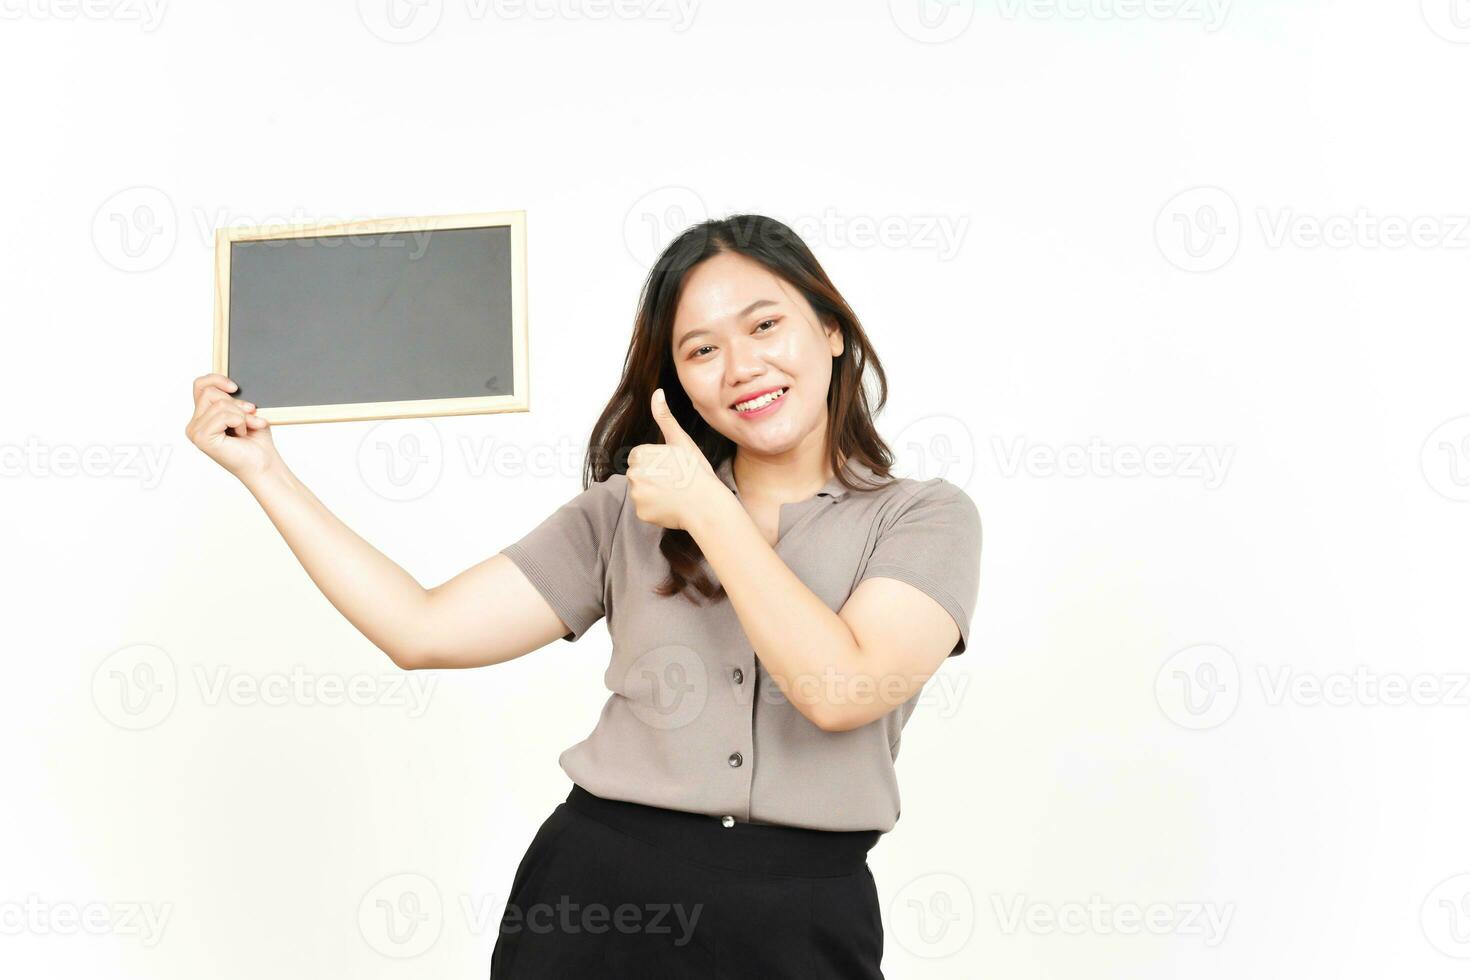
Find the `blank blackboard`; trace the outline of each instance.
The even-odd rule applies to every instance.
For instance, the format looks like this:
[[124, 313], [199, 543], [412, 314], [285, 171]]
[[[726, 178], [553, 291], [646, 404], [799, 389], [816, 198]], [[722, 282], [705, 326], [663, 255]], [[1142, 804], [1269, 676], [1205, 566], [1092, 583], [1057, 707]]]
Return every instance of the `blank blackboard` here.
[[523, 211], [493, 214], [387, 219], [275, 229], [221, 229], [216, 238], [216, 369], [239, 382], [237, 397], [256, 403], [259, 414], [276, 423], [382, 418], [527, 410]]

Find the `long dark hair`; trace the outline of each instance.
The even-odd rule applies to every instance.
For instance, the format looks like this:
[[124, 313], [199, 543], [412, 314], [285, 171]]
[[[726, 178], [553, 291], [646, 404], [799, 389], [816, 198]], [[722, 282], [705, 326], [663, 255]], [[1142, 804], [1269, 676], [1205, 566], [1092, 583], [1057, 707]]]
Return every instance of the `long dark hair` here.
[[[654, 263], [643, 286], [632, 336], [617, 389], [592, 429], [583, 475], [583, 488], [627, 470], [627, 456], [635, 446], [663, 441], [649, 404], [654, 391], [661, 386], [673, 415], [716, 469], [736, 452], [737, 444], [703, 421], [679, 383], [671, 352], [674, 315], [686, 276], [702, 261], [722, 253], [737, 253], [755, 260], [799, 290], [825, 325], [835, 322], [843, 334], [843, 352], [835, 357], [828, 395], [827, 451], [833, 472], [846, 488], [862, 491], [873, 487], [852, 485], [843, 467], [844, 459], [858, 459], [887, 481], [893, 456], [872, 422], [887, 400], [887, 383], [883, 368], [857, 317], [802, 239], [784, 223], [762, 215], [740, 214], [698, 223], [682, 232]], [[659, 548], [669, 563], [670, 573], [656, 591], [664, 597], [680, 593], [695, 603], [686, 586], [712, 601], [724, 597], [723, 586], [716, 587], [699, 567], [703, 553], [687, 530], [664, 529]], [[869, 371], [875, 382], [872, 405], [863, 383]]]

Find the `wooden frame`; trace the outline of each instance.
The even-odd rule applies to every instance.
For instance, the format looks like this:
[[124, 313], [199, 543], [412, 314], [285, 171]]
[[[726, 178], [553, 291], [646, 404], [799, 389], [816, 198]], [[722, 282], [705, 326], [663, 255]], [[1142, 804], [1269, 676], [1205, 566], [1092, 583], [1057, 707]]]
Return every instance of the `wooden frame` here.
[[215, 288], [213, 370], [228, 376], [231, 245], [236, 242], [362, 234], [378, 234], [508, 226], [511, 240], [512, 394], [500, 395], [323, 405], [260, 407], [254, 413], [275, 424], [368, 420], [529, 411], [529, 361], [527, 324], [526, 223], [524, 210], [361, 220], [356, 221], [216, 229], [215, 243]]

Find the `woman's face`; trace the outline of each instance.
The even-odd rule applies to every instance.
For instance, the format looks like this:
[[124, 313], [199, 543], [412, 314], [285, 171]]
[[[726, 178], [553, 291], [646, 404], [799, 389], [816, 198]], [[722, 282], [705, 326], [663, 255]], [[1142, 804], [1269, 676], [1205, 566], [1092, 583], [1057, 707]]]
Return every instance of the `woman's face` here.
[[[672, 354], [681, 386], [706, 422], [745, 449], [767, 456], [791, 452], [805, 440], [823, 441], [827, 419], [827, 397], [834, 358], [844, 350], [840, 329], [822, 324], [800, 292], [756, 261], [735, 253], [722, 253], [700, 263], [687, 276], [674, 318]], [[734, 406], [770, 389], [785, 390], [774, 401], [755, 411], [742, 411]]]

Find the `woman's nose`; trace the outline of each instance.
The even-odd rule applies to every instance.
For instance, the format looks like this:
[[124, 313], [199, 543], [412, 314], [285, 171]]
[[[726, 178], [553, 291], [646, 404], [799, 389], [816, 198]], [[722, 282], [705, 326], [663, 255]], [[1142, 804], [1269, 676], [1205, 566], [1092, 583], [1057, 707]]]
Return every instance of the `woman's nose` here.
[[732, 386], [738, 385], [753, 377], [757, 377], [766, 372], [767, 366], [759, 353], [753, 347], [736, 342], [730, 347], [727, 361], [728, 379]]

